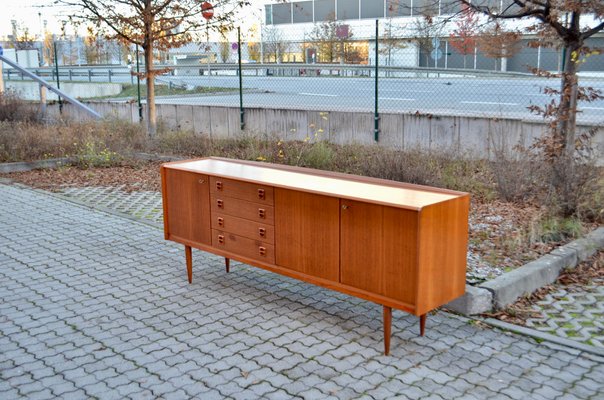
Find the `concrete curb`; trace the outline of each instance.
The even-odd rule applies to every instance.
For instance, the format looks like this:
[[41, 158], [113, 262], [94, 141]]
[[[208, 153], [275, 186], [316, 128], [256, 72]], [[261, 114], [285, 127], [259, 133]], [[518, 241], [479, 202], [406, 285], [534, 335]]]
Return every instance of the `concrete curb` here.
[[482, 284], [477, 287], [466, 285], [466, 294], [446, 305], [446, 308], [464, 315], [478, 314], [502, 308], [514, 302], [519, 298], [555, 281], [563, 269], [573, 268], [579, 263], [590, 257], [599, 249], [604, 248], [604, 226], [589, 233], [586, 237], [576, 240], [558, 248], [536, 260], [530, 262], [521, 267]]
[[[62, 158], [58, 158], [26, 162], [0, 163], [0, 173], [4, 173], [25, 172], [37, 169], [57, 168], [63, 166], [71, 165], [74, 161], [74, 158], [70, 157], [66, 157]], [[184, 160], [185, 158], [173, 156], [161, 156], [156, 154], [144, 153], [132, 153], [133, 157], [140, 160], [168, 162]]]
[[70, 164], [72, 160], [71, 158], [55, 158], [53, 159], [42, 160], [36, 161], [26, 162], [0, 163], [0, 173], [4, 173], [23, 172], [30, 171], [35, 169], [54, 168], [61, 166]]
[[553, 343], [566, 347], [572, 348], [602, 357], [604, 357], [604, 349], [602, 348], [592, 346], [565, 338], [563, 338], [547, 333], [521, 326], [512, 324], [492, 318], [487, 318], [481, 321], [487, 324], [498, 328], [520, 334], [525, 336], [529, 336], [539, 340], [547, 341]]

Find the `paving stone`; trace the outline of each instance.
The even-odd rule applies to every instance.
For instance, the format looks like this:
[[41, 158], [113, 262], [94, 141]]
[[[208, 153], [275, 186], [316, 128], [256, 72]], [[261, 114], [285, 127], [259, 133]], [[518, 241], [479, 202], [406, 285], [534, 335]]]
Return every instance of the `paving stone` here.
[[[382, 356], [380, 310], [372, 304], [235, 262], [227, 281], [220, 258], [194, 250], [194, 284], [187, 284], [182, 246], [163, 240], [162, 231], [124, 218], [69, 203], [57, 197], [13, 186], [0, 185], [0, 293], [4, 293], [0, 309], [0, 380], [16, 386], [0, 386], [0, 398], [15, 398], [20, 393], [75, 399], [92, 397], [149, 399], [162, 398], [322, 398], [352, 399], [427, 398], [521, 398], [521, 394], [537, 398], [569, 396], [587, 398], [603, 391], [600, 361], [583, 353], [541, 345], [530, 339], [469, 325], [465, 319], [439, 312], [429, 319], [427, 338], [417, 338], [417, 318], [398, 311], [394, 318], [392, 356]], [[22, 320], [21, 326], [1, 316]]]

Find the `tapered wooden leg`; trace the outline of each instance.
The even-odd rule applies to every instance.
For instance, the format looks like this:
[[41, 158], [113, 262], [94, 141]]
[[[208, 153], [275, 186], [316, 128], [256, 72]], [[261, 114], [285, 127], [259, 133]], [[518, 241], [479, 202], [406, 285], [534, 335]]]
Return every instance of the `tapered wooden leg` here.
[[189, 283], [192, 283], [192, 250], [190, 246], [185, 246], [185, 254], [186, 258], [187, 274]]
[[386, 356], [389, 355], [390, 346], [391, 332], [392, 311], [392, 307], [383, 306], [384, 331], [384, 352]]
[[230, 260], [229, 258], [225, 258], [225, 261], [226, 273], [229, 273], [230, 271]]
[[425, 326], [427, 315], [428, 314], [424, 314], [420, 316], [420, 336], [424, 336], [425, 332]]

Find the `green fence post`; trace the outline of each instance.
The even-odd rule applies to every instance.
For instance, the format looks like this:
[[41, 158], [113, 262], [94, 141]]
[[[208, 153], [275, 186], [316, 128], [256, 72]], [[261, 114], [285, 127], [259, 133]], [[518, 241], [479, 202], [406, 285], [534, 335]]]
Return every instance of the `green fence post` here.
[[378, 88], [379, 58], [378, 48], [379, 42], [379, 20], [376, 19], [375, 36], [375, 96], [374, 119], [374, 139], [377, 143], [379, 140], [379, 116], [378, 107], [379, 103], [378, 98]]
[[241, 48], [241, 34], [240, 27], [238, 27], [238, 65], [239, 85], [239, 89], [240, 111], [240, 127], [242, 131], [245, 127], [244, 116], [243, 102], [242, 71]]
[[[60, 89], [60, 84], [59, 73], [58, 62], [57, 49], [56, 42], [53, 42], [55, 69], [56, 77], [57, 89]], [[63, 106], [61, 97], [59, 95], [58, 100], [59, 107], [59, 111], [62, 115]]]
[[140, 82], [140, 76], [139, 55], [139, 48], [137, 43], [136, 48], [136, 60], [137, 82], [137, 94], [138, 106], [139, 118], [139, 122], [143, 122], [143, 111], [141, 99]]

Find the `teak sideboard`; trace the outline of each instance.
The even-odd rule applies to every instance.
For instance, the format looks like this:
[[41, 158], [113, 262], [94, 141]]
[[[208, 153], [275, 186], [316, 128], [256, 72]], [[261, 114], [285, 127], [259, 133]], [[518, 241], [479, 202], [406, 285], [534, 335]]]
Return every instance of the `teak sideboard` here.
[[264, 163], [217, 158], [203, 159], [167, 163], [161, 166], [165, 239], [184, 244], [188, 277], [192, 281], [192, 247], [225, 257], [226, 272], [232, 259], [383, 305], [385, 354], [389, 354], [392, 307], [420, 316], [420, 334], [424, 335], [426, 313], [464, 294], [468, 230], [469, 194], [372, 178]]

